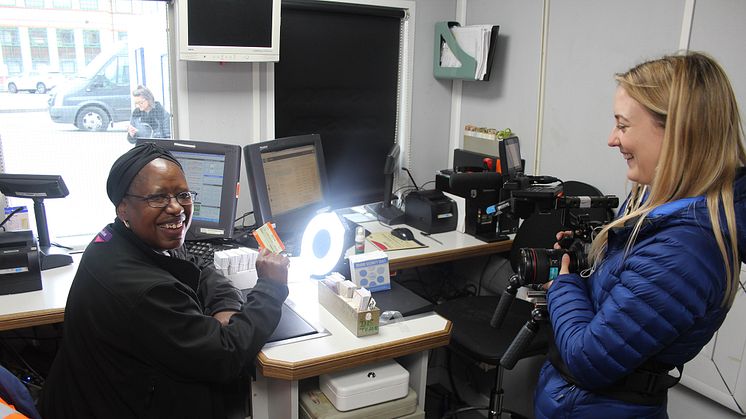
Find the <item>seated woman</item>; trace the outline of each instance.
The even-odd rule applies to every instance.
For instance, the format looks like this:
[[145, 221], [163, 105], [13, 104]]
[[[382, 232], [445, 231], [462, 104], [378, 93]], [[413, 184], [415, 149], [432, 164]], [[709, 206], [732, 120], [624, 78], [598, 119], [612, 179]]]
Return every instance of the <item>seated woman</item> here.
[[258, 281], [245, 300], [226, 278], [211, 268], [200, 269], [187, 259], [183, 244], [193, 211], [194, 192], [190, 191], [180, 164], [169, 152], [151, 143], [135, 146], [113, 164], [107, 182], [107, 194], [116, 207], [116, 220], [104, 228], [86, 248], [71, 287], [66, 307], [63, 342], [44, 386], [41, 405], [42, 416], [48, 418], [172, 417], [214, 418], [245, 417], [244, 407], [249, 394], [248, 385], [256, 356], [279, 322], [282, 304], [287, 296], [287, 270], [290, 259], [263, 251], [256, 262]]

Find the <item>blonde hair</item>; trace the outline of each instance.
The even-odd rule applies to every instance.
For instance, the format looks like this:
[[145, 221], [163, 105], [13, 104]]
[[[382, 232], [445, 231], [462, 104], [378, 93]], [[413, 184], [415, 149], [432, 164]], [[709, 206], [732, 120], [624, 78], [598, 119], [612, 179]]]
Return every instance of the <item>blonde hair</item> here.
[[[631, 249], [647, 215], [656, 208], [666, 203], [688, 197], [705, 196], [714, 236], [724, 262], [726, 277], [726, 291], [722, 305], [731, 306], [738, 282], [736, 277], [740, 268], [737, 241], [736, 220], [733, 201], [733, 185], [738, 168], [746, 164], [746, 153], [743, 143], [743, 131], [736, 99], [727, 75], [714, 59], [702, 53], [691, 52], [678, 55], [671, 55], [637, 65], [628, 71], [614, 76], [618, 83], [631, 97], [643, 106], [664, 129], [663, 143], [653, 182], [644, 190], [644, 185], [634, 184], [626, 213], [605, 227], [593, 241], [590, 258], [596, 264], [602, 259], [606, 249], [609, 230], [631, 221], [635, 223], [632, 233], [626, 245], [625, 254]], [[721, 222], [724, 218], [728, 236], [724, 237]], [[647, 199], [641, 199], [648, 192]]]

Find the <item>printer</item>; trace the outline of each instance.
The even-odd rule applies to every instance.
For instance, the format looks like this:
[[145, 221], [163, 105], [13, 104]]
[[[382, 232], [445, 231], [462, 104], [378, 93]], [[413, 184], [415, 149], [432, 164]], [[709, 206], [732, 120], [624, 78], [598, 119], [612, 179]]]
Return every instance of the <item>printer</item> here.
[[409, 193], [405, 198], [405, 223], [410, 226], [417, 229], [430, 234], [439, 233], [455, 230], [458, 222], [458, 211], [456, 202], [444, 194], [439, 190], [417, 190]]
[[40, 257], [37, 243], [31, 230], [22, 230], [20, 231], [12, 231], [0, 232], [0, 295], [11, 294], [40, 290], [42, 286], [40, 268]]

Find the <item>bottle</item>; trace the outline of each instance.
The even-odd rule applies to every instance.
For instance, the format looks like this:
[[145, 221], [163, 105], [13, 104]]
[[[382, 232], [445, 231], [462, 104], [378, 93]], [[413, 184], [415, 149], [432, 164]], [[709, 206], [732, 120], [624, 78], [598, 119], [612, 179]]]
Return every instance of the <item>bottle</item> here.
[[355, 254], [359, 254], [364, 253], [365, 247], [365, 229], [361, 226], [356, 227], [355, 240]]

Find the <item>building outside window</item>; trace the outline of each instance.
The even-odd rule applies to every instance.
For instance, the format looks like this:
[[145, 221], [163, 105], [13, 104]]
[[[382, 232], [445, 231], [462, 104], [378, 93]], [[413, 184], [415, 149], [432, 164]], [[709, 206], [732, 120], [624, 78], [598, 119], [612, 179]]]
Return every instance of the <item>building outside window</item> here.
[[[72, 9], [63, 9], [68, 2], [57, 0], [19, 0], [11, 6], [0, 0], [0, 131], [0, 169], [7, 173], [61, 175], [71, 193], [65, 198], [44, 200], [51, 239], [65, 245], [75, 236], [84, 243], [115, 218], [115, 210], [105, 193], [105, 182], [111, 165], [117, 157], [133, 146], [127, 139], [127, 130], [134, 106], [131, 94], [142, 71], [147, 73], [148, 87], [158, 101], [171, 113], [170, 94], [167, 19], [167, 2], [134, 0], [136, 13], [119, 13], [112, 1], [72, 0]], [[8, 91], [9, 79], [21, 84], [21, 74], [32, 83], [39, 84], [35, 77], [43, 77], [48, 93], [40, 94], [32, 87], [13, 93]], [[29, 199], [0, 196], [2, 206], [27, 206], [34, 230], [33, 202]], [[143, 65], [136, 71], [135, 51]]]

